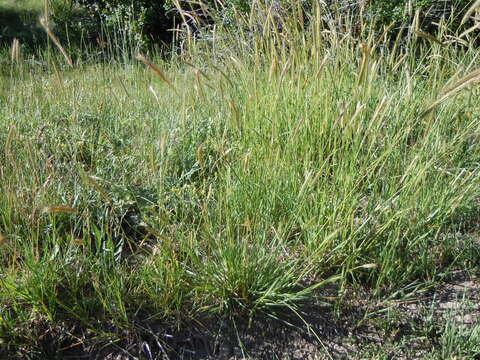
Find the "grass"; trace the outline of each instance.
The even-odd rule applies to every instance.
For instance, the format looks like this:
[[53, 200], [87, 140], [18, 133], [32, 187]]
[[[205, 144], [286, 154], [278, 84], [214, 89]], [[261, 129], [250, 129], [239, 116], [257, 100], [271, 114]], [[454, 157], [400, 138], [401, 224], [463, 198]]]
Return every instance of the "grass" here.
[[[274, 29], [265, 37], [224, 30], [212, 41], [190, 39], [189, 52], [166, 61], [156, 58], [156, 73], [136, 62], [78, 63], [70, 70], [60, 54], [11, 63], [8, 48], [2, 52], [3, 69], [0, 90], [0, 223], [0, 350], [12, 357], [51, 358], [80, 347], [122, 344], [128, 339], [146, 339], [142, 324], [161, 324], [167, 328], [188, 328], [187, 323], [220, 317], [236, 321], [262, 314], [278, 317], [289, 310], [297, 313], [330, 282], [338, 285], [337, 306], [342, 309], [350, 288], [367, 288], [373, 299], [408, 297], [409, 290], [431, 288], [453, 269], [478, 270], [479, 243], [472, 239], [478, 221], [480, 178], [480, 109], [478, 105], [478, 53], [474, 47], [459, 48], [417, 43], [414, 33], [408, 35], [411, 40], [392, 53], [372, 34], [364, 33], [362, 40], [340, 27], [331, 28], [313, 14], [308, 31], [299, 31], [292, 18], [285, 22], [282, 33]], [[458, 328], [447, 321], [440, 331], [441, 359], [478, 352], [477, 330]]]
[[392, 357], [424, 359], [476, 359], [480, 353], [478, 346], [479, 335], [478, 323], [469, 321], [469, 315], [478, 310], [478, 305], [471, 302], [460, 293], [460, 297], [450, 299], [454, 301], [446, 302], [434, 297], [428, 302], [421, 305], [413, 311], [404, 309], [397, 306], [389, 307], [383, 316], [370, 318], [370, 322], [383, 340], [379, 343], [365, 341], [360, 347], [361, 358], [376, 359], [387, 359]]

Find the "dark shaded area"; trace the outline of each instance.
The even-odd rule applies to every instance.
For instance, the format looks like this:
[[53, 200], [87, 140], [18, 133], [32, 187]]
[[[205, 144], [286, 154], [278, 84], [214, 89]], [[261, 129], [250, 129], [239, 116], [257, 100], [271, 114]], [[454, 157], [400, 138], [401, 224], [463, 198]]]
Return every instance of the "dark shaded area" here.
[[40, 13], [36, 11], [16, 9], [5, 5], [0, 5], [0, 47], [9, 46], [15, 38], [19, 40], [21, 44], [32, 49], [37, 46], [43, 46], [47, 43], [46, 39], [46, 35], [39, 22]]
[[[170, 30], [179, 19], [177, 12], [171, 6], [167, 6], [167, 2], [160, 0], [139, 0], [132, 2], [131, 1], [119, 0], [110, 1], [107, 6], [107, 2], [94, 0], [74, 0], [79, 7], [84, 9], [96, 23], [98, 31], [100, 33], [101, 23], [101, 16], [108, 16], [117, 9], [127, 8], [131, 7], [138, 18], [143, 13], [144, 19], [136, 25], [146, 38], [152, 44], [168, 44], [172, 39], [172, 32]], [[116, 13], [121, 16], [122, 12]]]

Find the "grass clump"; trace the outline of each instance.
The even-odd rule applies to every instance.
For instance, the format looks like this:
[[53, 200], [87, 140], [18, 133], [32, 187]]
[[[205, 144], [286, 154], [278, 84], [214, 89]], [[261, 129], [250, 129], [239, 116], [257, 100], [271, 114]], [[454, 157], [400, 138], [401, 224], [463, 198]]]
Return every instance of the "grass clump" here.
[[[262, 34], [241, 27], [235, 32], [217, 30], [210, 40], [188, 37], [188, 52], [167, 61], [138, 57], [147, 67], [135, 62], [63, 65], [66, 57], [51, 57], [52, 68], [40, 69], [30, 64], [4, 75], [9, 81], [0, 88], [0, 123], [6, 131], [0, 134], [0, 335], [1, 351], [21, 357], [28, 353], [55, 354], [108, 342], [128, 343], [134, 338], [148, 339], [144, 324], [162, 324], [164, 331], [213, 316], [236, 319], [262, 313], [277, 317], [281, 308], [297, 312], [323, 285], [337, 280], [340, 303], [347, 289], [364, 287], [379, 298], [414, 287], [428, 287], [453, 267], [479, 268], [475, 241], [466, 241], [478, 222], [480, 110], [477, 103], [478, 56], [473, 46], [465, 48], [417, 45], [412, 28], [408, 47], [390, 48], [373, 34], [360, 38], [327, 22], [319, 9], [311, 14], [308, 30], [299, 29], [293, 17], [279, 26], [264, 29]], [[446, 332], [445, 349], [451, 343]]]

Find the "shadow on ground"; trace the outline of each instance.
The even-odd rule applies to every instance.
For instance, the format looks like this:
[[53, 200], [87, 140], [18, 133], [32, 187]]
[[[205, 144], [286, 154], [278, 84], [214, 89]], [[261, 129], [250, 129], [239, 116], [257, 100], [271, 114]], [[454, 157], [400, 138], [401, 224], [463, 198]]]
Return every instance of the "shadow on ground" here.
[[[183, 331], [153, 322], [138, 322], [133, 331], [116, 329], [105, 325], [105, 333], [116, 334], [120, 341], [107, 344], [95, 339], [95, 335], [85, 332], [74, 339], [64, 335], [79, 331], [74, 329], [42, 329], [44, 348], [39, 350], [37, 359], [79, 359], [132, 360], [136, 359], [157, 360], [238, 360], [243, 359], [266, 360], [376, 359], [380, 357], [387, 359], [424, 359], [434, 352], [444, 331], [446, 314], [454, 310], [462, 315], [455, 320], [456, 326], [471, 328], [480, 321], [480, 273], [475, 274], [460, 272], [434, 290], [412, 294], [399, 300], [377, 302], [367, 293], [352, 292], [345, 297], [352, 298], [341, 305], [341, 311], [335, 311], [335, 304], [328, 299], [337, 294], [338, 289], [334, 287], [321, 289], [316, 299], [300, 308], [298, 313], [279, 313], [277, 318], [260, 314], [251, 322], [243, 320], [233, 321], [219, 318], [202, 321], [196, 320], [189, 323], [184, 319]], [[465, 311], [465, 300], [474, 305]]]

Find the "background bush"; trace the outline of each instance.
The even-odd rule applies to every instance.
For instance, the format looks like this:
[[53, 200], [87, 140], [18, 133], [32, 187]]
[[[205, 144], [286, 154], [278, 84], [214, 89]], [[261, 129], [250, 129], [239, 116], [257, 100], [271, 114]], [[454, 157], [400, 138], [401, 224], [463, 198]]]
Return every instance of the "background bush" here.
[[[208, 16], [196, 2], [185, 0], [176, 2], [172, 0], [53, 0], [55, 11], [55, 19], [60, 29], [68, 29], [76, 33], [83, 32], [83, 37], [94, 41], [103, 34], [119, 31], [138, 45], [142, 47], [158, 44], [169, 44], [172, 40], [172, 28], [181, 24], [182, 18], [176, 4], [195, 18], [201, 18], [208, 23], [216, 21], [226, 25], [237, 25], [240, 15], [248, 15], [254, 0], [233, 0], [221, 3], [217, 0], [204, 0], [210, 11]], [[363, 19], [357, 18], [361, 22], [374, 24], [380, 32], [384, 26], [393, 24], [393, 33], [400, 28], [412, 22], [416, 11], [420, 9], [420, 27], [425, 32], [436, 33], [437, 23], [443, 18], [447, 19], [449, 31], [456, 32], [465, 11], [472, 2], [471, 0], [448, 0], [444, 1], [432, 0], [365, 0], [363, 8], [360, 1], [348, 0], [334, 1], [330, 0], [326, 2], [327, 7], [325, 17], [332, 14], [339, 15], [348, 14], [353, 17], [362, 15]], [[291, 11], [292, 4], [297, 3], [290, 0], [264, 0], [264, 4], [273, 8], [280, 16]], [[301, 0], [303, 10], [307, 15], [315, 2], [311, 0]], [[190, 26], [198, 30], [198, 24], [194, 24], [192, 17], [186, 17]]]
[[435, 23], [438, 23], [443, 17], [448, 23], [449, 31], [456, 31], [465, 12], [472, 3], [470, 0], [448, 0], [444, 1], [434, 0], [418, 0], [411, 2], [411, 8], [408, 0], [377, 0], [375, 1], [370, 1], [366, 15], [370, 21], [374, 21], [379, 25], [388, 25], [393, 23], [398, 27], [407, 24], [411, 22], [416, 11], [420, 9], [420, 23], [422, 30], [430, 32], [435, 32], [436, 27]]

